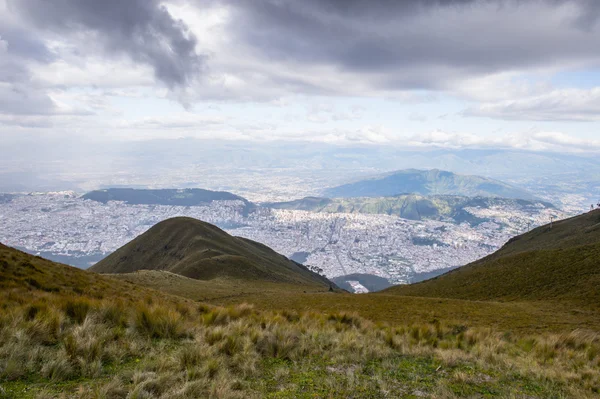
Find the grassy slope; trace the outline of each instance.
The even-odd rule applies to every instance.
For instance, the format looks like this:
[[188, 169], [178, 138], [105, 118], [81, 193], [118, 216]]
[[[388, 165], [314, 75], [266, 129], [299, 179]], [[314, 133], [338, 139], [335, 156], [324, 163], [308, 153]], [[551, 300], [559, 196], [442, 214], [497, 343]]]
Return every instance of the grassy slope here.
[[83, 295], [95, 298], [101, 298], [109, 296], [118, 296], [127, 299], [134, 299], [150, 292], [154, 295], [159, 295], [159, 291], [152, 291], [132, 284], [85, 271], [74, 267], [60, 264], [38, 257], [33, 256], [0, 244], [0, 290], [4, 292], [20, 289], [36, 290], [42, 292], [69, 295]]
[[397, 295], [330, 293], [325, 290], [308, 290], [303, 286], [257, 281], [253, 282], [231, 279], [219, 279], [208, 281], [198, 281], [162, 271], [142, 271], [134, 273], [115, 275], [113, 277], [194, 300], [222, 306], [232, 306], [244, 303], [250, 303], [262, 310], [332, 312], [354, 312], [367, 319], [380, 323], [409, 324], [435, 320], [449, 324], [458, 324], [474, 327], [493, 327], [503, 331], [512, 331], [526, 333], [537, 333], [545, 331], [564, 332], [580, 328], [600, 331], [600, 312], [568, 304], [539, 302], [511, 302], [507, 303], [475, 301], [441, 298], [402, 297]]
[[554, 301], [573, 303], [577, 306], [600, 310], [600, 219], [600, 211], [594, 211], [586, 214], [554, 223], [551, 229], [549, 225], [540, 227], [528, 233], [513, 239], [497, 252], [471, 264], [425, 282], [404, 286], [393, 287], [383, 292], [390, 294], [482, 300], [522, 301], [527, 300]]
[[267, 247], [247, 239], [233, 237], [215, 226], [195, 219], [179, 217], [161, 222], [92, 267], [91, 271], [102, 273], [126, 273], [144, 269], [151, 270], [165, 270], [196, 279], [207, 280], [221, 277], [250, 280], [261, 280], [329, 288], [329, 282], [301, 265], [291, 261]]
[[[212, 307], [48, 261], [0, 245], [0, 398], [149, 398], [292, 398], [337, 397], [372, 398], [401, 397], [457, 398], [462, 397], [593, 398], [600, 392], [600, 339], [595, 332], [582, 332], [528, 336], [503, 333], [485, 328], [470, 328], [462, 324], [447, 324], [424, 316], [418, 323], [375, 324], [354, 314], [283, 311], [274, 312], [258, 311], [247, 305], [224, 308]], [[324, 293], [311, 296], [326, 298], [333, 310], [336, 302], [331, 298], [368, 298], [372, 305], [377, 297]], [[390, 302], [388, 311], [394, 312], [397, 302]]]
[[309, 287], [299, 284], [280, 283], [267, 281], [242, 279], [228, 277], [224, 278], [220, 277], [206, 281], [190, 278], [166, 271], [142, 270], [133, 273], [115, 274], [110, 276], [117, 279], [133, 283], [137, 285], [148, 287], [197, 301], [214, 302], [229, 299], [236, 299], [236, 303], [243, 303], [248, 296], [259, 296], [272, 294], [276, 296], [293, 295], [308, 293], [328, 293], [328, 287]]

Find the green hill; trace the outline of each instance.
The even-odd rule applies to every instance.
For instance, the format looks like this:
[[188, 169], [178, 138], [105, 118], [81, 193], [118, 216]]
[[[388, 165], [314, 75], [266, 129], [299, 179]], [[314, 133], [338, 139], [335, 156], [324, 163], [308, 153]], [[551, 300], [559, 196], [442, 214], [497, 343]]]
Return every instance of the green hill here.
[[400, 194], [411, 193], [425, 195], [457, 195], [471, 197], [481, 196], [488, 197], [514, 198], [523, 199], [534, 199], [533, 195], [527, 191], [493, 179], [478, 176], [462, 175], [436, 169], [428, 170], [407, 169], [393, 172], [328, 189], [323, 192], [328, 197], [379, 197], [394, 196]]
[[262, 205], [275, 209], [285, 209], [332, 213], [354, 213], [395, 215], [409, 220], [451, 220], [458, 223], [465, 222], [476, 224], [486, 220], [479, 218], [464, 210], [468, 208], [480, 208], [485, 209], [493, 207], [511, 207], [525, 211], [539, 211], [539, 207], [554, 208], [552, 204], [546, 202], [518, 199], [483, 197], [469, 197], [453, 195], [443, 195], [427, 196], [416, 194], [402, 194], [390, 197], [372, 197], [338, 198], [331, 199], [327, 198], [308, 197], [288, 202], [267, 203]]
[[301, 284], [311, 286], [328, 287], [330, 283], [327, 279], [309, 270], [304, 266], [292, 261], [261, 244], [247, 239], [232, 236], [215, 226], [192, 218], [178, 217], [163, 221], [93, 266], [89, 270], [100, 273], [129, 273], [141, 270], [162, 270], [199, 280], [209, 280], [217, 278], [223, 278], [270, 281], [275, 282]]
[[0, 243], [0, 292], [7, 293], [24, 289], [30, 291], [38, 291], [49, 294], [56, 293], [63, 295], [87, 295], [96, 298], [115, 295], [125, 298], [132, 298], [137, 296], [140, 290], [132, 290], [132, 285], [114, 279], [48, 260], [40, 257], [34, 256], [4, 245]]
[[195, 188], [191, 189], [145, 189], [123, 188], [111, 188], [107, 189], [92, 191], [82, 196], [83, 199], [87, 199], [103, 203], [110, 201], [123, 201], [129, 204], [168, 205], [189, 206], [195, 206], [209, 203], [218, 200], [236, 200], [244, 202], [246, 211], [253, 209], [254, 205], [244, 198], [228, 192], [220, 191], [213, 191]]
[[458, 268], [438, 277], [420, 283], [403, 286], [396, 286], [384, 291], [388, 294], [481, 300], [521, 301], [530, 300], [572, 302], [585, 307], [600, 307], [600, 236], [600, 209], [575, 217], [555, 222], [535, 229], [530, 232], [512, 239], [496, 253], [468, 265]]

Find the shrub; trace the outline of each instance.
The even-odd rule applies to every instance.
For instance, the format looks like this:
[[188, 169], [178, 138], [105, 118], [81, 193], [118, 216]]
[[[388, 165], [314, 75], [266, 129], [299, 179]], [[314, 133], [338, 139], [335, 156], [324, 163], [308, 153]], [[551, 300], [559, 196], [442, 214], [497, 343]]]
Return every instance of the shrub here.
[[56, 382], [64, 381], [68, 380], [73, 376], [74, 372], [73, 368], [70, 363], [65, 356], [58, 356], [54, 359], [50, 359], [46, 364], [44, 364], [41, 370], [41, 375], [44, 377]]
[[182, 316], [178, 312], [158, 306], [147, 307], [146, 305], [138, 305], [134, 311], [132, 325], [136, 332], [151, 338], [181, 338], [187, 335], [184, 329]]
[[66, 315], [75, 323], [80, 324], [84, 321], [89, 311], [90, 311], [91, 305], [89, 301], [82, 299], [77, 300], [67, 300], [63, 308]]
[[111, 302], [101, 307], [99, 311], [99, 316], [101, 321], [109, 325], [117, 327], [123, 327], [127, 326], [127, 319], [125, 310], [124, 306], [122, 302], [118, 302], [114, 303]]

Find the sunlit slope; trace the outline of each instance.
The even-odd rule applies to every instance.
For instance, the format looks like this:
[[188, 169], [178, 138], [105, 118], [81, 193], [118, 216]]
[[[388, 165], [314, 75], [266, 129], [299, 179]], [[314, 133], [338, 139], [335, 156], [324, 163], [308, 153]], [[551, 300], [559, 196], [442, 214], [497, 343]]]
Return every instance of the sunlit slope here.
[[230, 278], [240, 280], [255, 280], [298, 284], [323, 287], [328, 287], [330, 283], [324, 278], [310, 271], [305, 267], [288, 259], [263, 245], [247, 239], [232, 236], [213, 225], [191, 218], [178, 217], [161, 222], [89, 269], [99, 273], [129, 273], [141, 270], [163, 270], [199, 280], [209, 280], [217, 278]]
[[139, 298], [150, 293], [161, 296], [159, 292], [140, 287], [105, 276], [47, 260], [0, 244], [0, 291], [8, 292], [35, 291], [51, 294], [85, 296], [94, 298], [113, 297], [118, 297], [122, 299], [128, 299]]
[[404, 286], [396, 286], [384, 291], [388, 294], [482, 300], [549, 300], [568, 301], [591, 307], [600, 307], [600, 209], [582, 215], [537, 228], [526, 234], [513, 238], [497, 252], [485, 258], [425, 282]]

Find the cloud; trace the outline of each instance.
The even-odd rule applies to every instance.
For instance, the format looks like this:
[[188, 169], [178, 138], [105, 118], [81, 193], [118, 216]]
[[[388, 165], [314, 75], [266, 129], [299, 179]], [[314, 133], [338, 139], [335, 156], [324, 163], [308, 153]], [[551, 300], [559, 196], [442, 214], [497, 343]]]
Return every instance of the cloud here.
[[178, 113], [165, 118], [166, 117], [159, 118], [151, 117], [134, 120], [127, 120], [121, 121], [116, 124], [116, 127], [122, 128], [143, 129], [178, 129], [193, 130], [215, 125], [223, 125], [225, 122], [224, 118], [206, 115], [200, 115], [192, 113]]
[[315, 103], [307, 106], [307, 112], [306, 119], [311, 122], [316, 123], [324, 123], [332, 121], [336, 122], [341, 121], [352, 121], [361, 119], [364, 108], [359, 106], [352, 106], [345, 110], [338, 110], [332, 103]]
[[23, 65], [23, 60], [18, 51], [15, 53], [11, 42], [2, 34], [0, 37], [0, 115], [10, 115], [14, 117], [10, 120], [15, 120], [14, 116], [31, 115], [51, 115], [57, 113], [69, 113], [69, 109], [62, 108], [49, 96], [47, 92], [40, 87], [32, 83], [30, 73]]
[[469, 148], [478, 149], [492, 148], [529, 150], [538, 151], [573, 152], [596, 152], [600, 151], [600, 140], [587, 140], [560, 132], [526, 132], [512, 133], [503, 135], [487, 136], [465, 133], [451, 133], [438, 130], [422, 134], [413, 135], [406, 140], [406, 145], [414, 147], [433, 147], [453, 149]]
[[[158, 0], [101, 0], [58, 0], [50, 2], [43, 0], [15, 0], [9, 2], [9, 7], [17, 12], [19, 16], [39, 30], [48, 35], [54, 34], [56, 38], [77, 43], [77, 52], [85, 54], [88, 50], [93, 52], [97, 43], [106, 55], [115, 57], [126, 56], [139, 63], [151, 66], [157, 79], [165, 83], [168, 87], [186, 86], [200, 73], [204, 66], [204, 57], [196, 52], [196, 38], [189, 31], [182, 21], [174, 19]], [[23, 51], [24, 43], [17, 40], [14, 44], [18, 51]], [[31, 53], [38, 54], [45, 50], [42, 45]]]
[[[378, 0], [372, 1], [324, 1], [261, 0], [249, 2], [224, 1], [231, 9], [227, 32], [233, 43], [241, 43], [251, 49], [251, 53], [271, 62], [305, 70], [306, 81], [322, 87], [317, 81], [323, 76], [310, 73], [310, 68], [331, 69], [330, 72], [352, 76], [337, 87], [340, 92], [347, 92], [351, 87], [367, 80], [371, 91], [419, 90], [446, 90], [452, 83], [478, 76], [485, 76], [507, 70], [525, 70], [549, 65], [597, 62], [600, 58], [600, 36], [593, 16], [599, 8], [593, 1], [544, 1], [524, 2], [515, 0], [497, 1], [433, 1], [411, 2]], [[583, 16], [590, 20], [584, 23]]]
[[469, 108], [463, 112], [468, 116], [478, 116], [510, 120], [564, 121], [600, 121], [600, 86], [590, 89], [571, 89], [553, 90], [537, 95], [497, 102], [485, 102], [475, 107]]
[[[85, 123], [117, 128], [113, 135], [178, 135], [243, 137], [355, 143], [396, 143], [406, 139], [394, 132], [405, 131], [404, 120], [420, 121], [426, 130], [442, 123], [435, 115], [451, 115], [451, 129], [477, 131], [477, 119], [464, 120], [461, 116], [491, 117], [500, 120], [599, 121], [600, 93], [597, 88], [559, 90], [548, 83], [554, 73], [582, 69], [595, 70], [600, 63], [600, 2], [593, 0], [432, 0], [410, 1], [374, 0], [262, 0], [250, 1], [228, 0], [0, 0], [0, 124], [18, 126], [64, 128], [66, 122], [90, 117]], [[413, 145], [454, 146], [510, 146], [514, 148], [583, 148], [591, 142], [579, 143], [554, 135], [513, 134], [497, 138], [475, 134], [454, 134], [435, 131], [412, 139]], [[204, 102], [263, 103], [257, 106], [224, 104], [217, 116], [166, 115], [170, 106], [158, 110], [165, 98], [187, 105]], [[291, 123], [280, 109], [271, 113], [264, 109], [278, 103], [295, 110], [305, 105], [306, 99], [325, 104], [310, 108]], [[149, 109], [142, 109], [129, 95], [144, 96]], [[346, 108], [349, 102], [368, 106], [369, 112]], [[392, 104], [370, 99], [394, 100]], [[413, 108], [416, 102], [429, 104]], [[468, 107], [460, 116], [456, 110]], [[81, 134], [95, 134], [83, 128]]]

